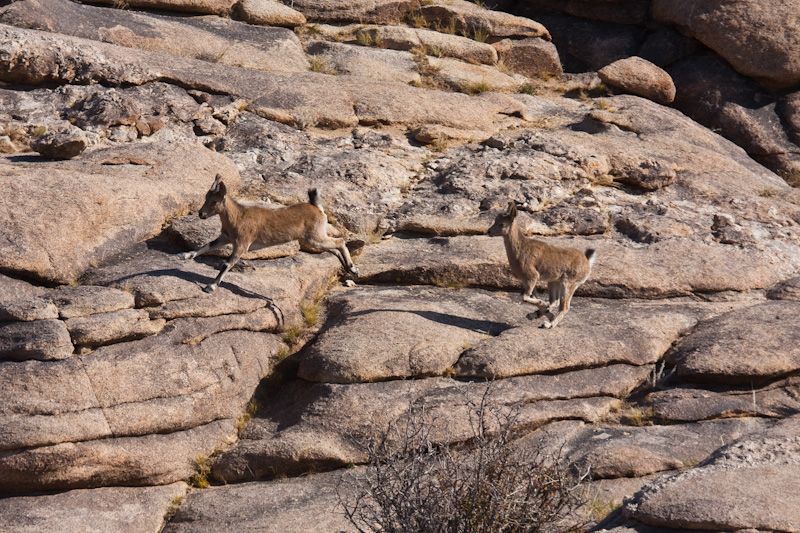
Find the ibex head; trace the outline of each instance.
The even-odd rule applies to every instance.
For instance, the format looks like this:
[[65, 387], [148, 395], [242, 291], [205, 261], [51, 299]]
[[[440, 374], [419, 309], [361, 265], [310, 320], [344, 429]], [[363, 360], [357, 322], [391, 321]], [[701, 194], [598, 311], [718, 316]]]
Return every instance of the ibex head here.
[[511, 201], [505, 211], [497, 215], [493, 225], [488, 229], [488, 235], [493, 236], [503, 236], [508, 234], [515, 219], [518, 212], [515, 202]]
[[217, 174], [214, 182], [211, 188], [206, 195], [205, 201], [198, 214], [201, 219], [205, 219], [218, 214], [223, 210], [227, 191], [221, 175]]

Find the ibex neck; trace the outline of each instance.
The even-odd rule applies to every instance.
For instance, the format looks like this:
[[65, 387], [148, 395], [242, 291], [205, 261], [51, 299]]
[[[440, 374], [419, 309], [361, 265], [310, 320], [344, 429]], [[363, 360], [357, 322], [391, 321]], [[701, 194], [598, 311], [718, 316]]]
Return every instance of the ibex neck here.
[[504, 242], [509, 259], [515, 258], [519, 257], [525, 238], [522, 228], [518, 221], [515, 218], [508, 232], [504, 236]]
[[223, 229], [230, 235], [230, 231], [234, 228], [238, 227], [238, 223], [242, 215], [242, 206], [229, 196], [226, 197], [224, 202], [225, 208], [220, 213], [220, 218]]

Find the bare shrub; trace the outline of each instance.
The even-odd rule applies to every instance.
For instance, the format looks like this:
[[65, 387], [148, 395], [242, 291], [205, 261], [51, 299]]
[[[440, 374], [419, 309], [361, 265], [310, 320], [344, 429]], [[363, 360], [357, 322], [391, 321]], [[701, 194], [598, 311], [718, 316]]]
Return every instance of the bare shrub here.
[[405, 533], [411, 531], [423, 533], [492, 532], [558, 532], [576, 531], [586, 523], [580, 519], [579, 509], [585, 502], [582, 484], [588, 475], [578, 476], [562, 463], [560, 450], [554, 453], [545, 452], [542, 442], [532, 448], [515, 445], [516, 429], [519, 425], [519, 409], [503, 410], [487, 407], [488, 391], [479, 402], [467, 405], [472, 437], [460, 443], [449, 443], [448, 432], [438, 420], [431, 420], [422, 409], [412, 410], [405, 422], [391, 424], [378, 439], [362, 443], [369, 455], [369, 466], [344, 477], [339, 487], [339, 501], [347, 517], [359, 532]]

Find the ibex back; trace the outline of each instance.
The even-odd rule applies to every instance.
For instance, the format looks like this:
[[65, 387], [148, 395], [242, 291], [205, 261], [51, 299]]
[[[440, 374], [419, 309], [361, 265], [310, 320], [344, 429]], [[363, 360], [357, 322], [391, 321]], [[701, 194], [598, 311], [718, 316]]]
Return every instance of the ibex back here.
[[[488, 234], [492, 236], [502, 236], [503, 238], [512, 274], [522, 281], [523, 287], [522, 297], [524, 301], [535, 305], [539, 308], [538, 317], [548, 313], [555, 302], [559, 300], [559, 309], [556, 316], [542, 325], [546, 328], [555, 328], [569, 309], [572, 297], [576, 289], [587, 280], [596, 257], [596, 250], [588, 249], [584, 252], [575, 249], [556, 246], [525, 236], [522, 228], [517, 219], [517, 209], [514, 202], [510, 202], [506, 210], [498, 215]], [[536, 284], [540, 280], [547, 282], [548, 286], [549, 303], [532, 297]]]
[[221, 234], [218, 238], [195, 251], [180, 253], [179, 257], [185, 260], [192, 259], [208, 251], [220, 248], [229, 243], [233, 244], [233, 251], [213, 283], [205, 287], [203, 291], [212, 292], [217, 288], [225, 275], [253, 245], [260, 248], [281, 244], [296, 240], [306, 249], [331, 252], [338, 258], [346, 270], [357, 277], [358, 269], [353, 263], [348, 250], [343, 239], [329, 237], [326, 230], [327, 218], [322, 208], [317, 189], [308, 190], [309, 203], [301, 203], [279, 208], [271, 208], [238, 202], [229, 196], [220, 175], [217, 175], [211, 189], [207, 192], [205, 201], [199, 212], [200, 218], [205, 219], [219, 214], [221, 222]]

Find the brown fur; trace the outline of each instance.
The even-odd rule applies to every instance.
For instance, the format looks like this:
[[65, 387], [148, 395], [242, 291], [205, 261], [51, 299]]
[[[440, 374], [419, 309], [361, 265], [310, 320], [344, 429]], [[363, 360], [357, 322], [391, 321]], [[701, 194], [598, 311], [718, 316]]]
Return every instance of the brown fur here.
[[343, 239], [331, 238], [326, 234], [327, 218], [319, 203], [316, 189], [309, 190], [310, 203], [300, 203], [275, 209], [262, 206], [245, 204], [230, 197], [219, 175], [206, 195], [206, 200], [199, 212], [199, 216], [204, 219], [216, 215], [220, 215], [221, 225], [221, 234], [218, 238], [195, 251], [180, 254], [181, 259], [191, 259], [208, 251], [222, 247], [229, 243], [233, 244], [233, 251], [214, 282], [207, 286], [204, 290], [209, 293], [216, 289], [224, 276], [247, 250], [262, 248], [298, 240], [303, 250], [328, 251], [334, 254], [349, 272], [358, 275], [358, 270], [353, 263]]
[[[548, 313], [555, 302], [559, 300], [559, 313], [543, 325], [547, 328], [556, 327], [568, 310], [575, 290], [588, 279], [596, 255], [594, 250], [580, 251], [576, 249], [554, 246], [539, 240], [525, 236], [517, 217], [516, 205], [511, 201], [506, 211], [498, 215], [493, 225], [488, 231], [489, 235], [503, 237], [512, 275], [521, 280], [523, 284], [523, 300], [539, 307], [539, 316]], [[548, 284], [549, 303], [532, 297], [536, 284], [540, 280]]]

